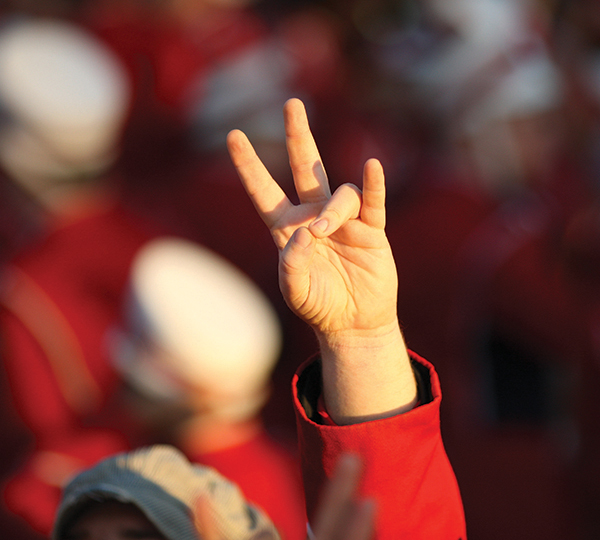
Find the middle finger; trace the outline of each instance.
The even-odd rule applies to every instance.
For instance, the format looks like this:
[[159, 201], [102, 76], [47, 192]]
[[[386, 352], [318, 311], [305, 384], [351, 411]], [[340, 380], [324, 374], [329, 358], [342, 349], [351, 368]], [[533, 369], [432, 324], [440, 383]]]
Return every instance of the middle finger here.
[[286, 131], [286, 142], [295, 185], [300, 202], [305, 203], [320, 202], [328, 199], [331, 195], [328, 180], [321, 159], [320, 155], [310, 129], [304, 105], [299, 99], [289, 99], [284, 106], [284, 115]]

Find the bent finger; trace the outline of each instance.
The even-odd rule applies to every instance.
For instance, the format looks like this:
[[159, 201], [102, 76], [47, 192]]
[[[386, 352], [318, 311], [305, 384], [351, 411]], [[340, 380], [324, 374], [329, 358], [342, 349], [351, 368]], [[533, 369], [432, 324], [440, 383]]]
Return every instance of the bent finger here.
[[280, 266], [279, 270], [280, 288], [284, 297], [290, 308], [295, 311], [302, 306], [308, 296], [310, 289], [310, 279], [309, 266], [315, 252], [315, 239], [306, 227], [300, 227], [293, 234], [280, 254]]
[[333, 233], [348, 221], [352, 219], [356, 219], [360, 214], [362, 201], [362, 196], [358, 187], [352, 184], [344, 184], [338, 188], [325, 205], [317, 217], [308, 227], [315, 237], [320, 238], [326, 237]]

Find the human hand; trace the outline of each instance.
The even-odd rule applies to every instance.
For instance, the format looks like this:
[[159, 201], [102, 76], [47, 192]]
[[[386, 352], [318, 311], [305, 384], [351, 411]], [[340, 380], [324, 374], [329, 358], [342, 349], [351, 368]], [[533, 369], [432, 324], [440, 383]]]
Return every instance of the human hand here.
[[328, 413], [337, 424], [347, 424], [394, 415], [410, 409], [416, 401], [416, 384], [398, 321], [396, 307], [398, 282], [394, 259], [385, 232], [385, 184], [382, 166], [375, 158], [366, 162], [363, 173], [362, 192], [354, 185], [344, 184], [331, 194], [327, 176], [310, 130], [304, 106], [299, 99], [290, 99], [284, 107], [287, 148], [299, 204], [294, 205], [269, 173], [242, 132], [235, 130], [228, 134], [229, 152], [244, 186], [262, 219], [269, 228], [279, 251], [279, 274], [280, 288], [289, 307], [315, 330], [320, 344], [323, 372], [323, 390]]
[[362, 193], [355, 185], [343, 184], [332, 196], [322, 162], [310, 130], [304, 107], [299, 99], [291, 99], [285, 104], [284, 113], [288, 152], [295, 185], [300, 204], [294, 205], [264, 167], [245, 135], [236, 129], [228, 135], [229, 151], [243, 184], [263, 220], [269, 228], [280, 253], [279, 273], [281, 290], [289, 307], [319, 333], [329, 335], [341, 334], [357, 335], [387, 332], [396, 322], [397, 277], [394, 260], [385, 233], [385, 188], [383, 170], [378, 160], [369, 160], [364, 167]]
[[[309, 530], [307, 540], [369, 540], [373, 533], [376, 506], [374, 501], [370, 499], [360, 500], [356, 497], [361, 474], [362, 465], [358, 456], [351, 454], [345, 454], [340, 457], [332, 476], [325, 486], [321, 500], [314, 521], [314, 528]], [[206, 496], [200, 496], [196, 503], [194, 514], [195, 527], [201, 540], [222, 540], [222, 536], [219, 530], [210, 499]], [[265, 535], [263, 540], [273, 540], [271, 536]]]

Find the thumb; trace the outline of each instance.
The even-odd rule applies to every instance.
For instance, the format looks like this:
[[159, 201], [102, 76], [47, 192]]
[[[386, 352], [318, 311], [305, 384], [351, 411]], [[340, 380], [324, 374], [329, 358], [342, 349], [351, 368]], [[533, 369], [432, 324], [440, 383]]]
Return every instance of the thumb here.
[[310, 277], [309, 268], [316, 250], [316, 239], [306, 227], [300, 227], [293, 234], [284, 249], [280, 252], [279, 273], [280, 288], [286, 300], [292, 309], [300, 306], [303, 301], [307, 298], [310, 287]]

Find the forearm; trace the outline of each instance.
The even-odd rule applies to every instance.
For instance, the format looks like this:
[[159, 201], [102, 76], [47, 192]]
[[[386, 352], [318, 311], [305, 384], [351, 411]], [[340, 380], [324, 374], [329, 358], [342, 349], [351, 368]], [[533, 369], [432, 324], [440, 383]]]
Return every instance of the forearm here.
[[395, 322], [382, 329], [366, 332], [350, 332], [331, 334], [317, 334], [320, 344], [322, 363], [323, 393], [327, 411], [334, 422], [340, 426], [389, 417], [412, 409], [417, 401], [417, 388], [409, 357], [399, 325]]

